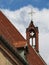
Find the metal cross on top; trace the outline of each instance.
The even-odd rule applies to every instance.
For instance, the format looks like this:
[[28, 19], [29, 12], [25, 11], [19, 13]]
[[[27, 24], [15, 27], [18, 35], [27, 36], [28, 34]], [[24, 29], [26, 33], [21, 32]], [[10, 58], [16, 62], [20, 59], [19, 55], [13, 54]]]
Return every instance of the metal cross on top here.
[[33, 19], [32, 16], [33, 18], [33, 13], [36, 13], [34, 12], [33, 11], [31, 7], [31, 12], [29, 13], [31, 16], [31, 20], [33, 20]]

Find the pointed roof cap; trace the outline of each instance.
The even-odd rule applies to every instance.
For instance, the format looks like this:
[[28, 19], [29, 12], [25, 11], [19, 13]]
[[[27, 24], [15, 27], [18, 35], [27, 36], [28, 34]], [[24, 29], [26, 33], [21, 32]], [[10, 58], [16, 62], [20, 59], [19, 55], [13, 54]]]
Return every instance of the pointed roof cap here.
[[31, 21], [28, 28], [31, 27], [35, 27], [32, 20]]

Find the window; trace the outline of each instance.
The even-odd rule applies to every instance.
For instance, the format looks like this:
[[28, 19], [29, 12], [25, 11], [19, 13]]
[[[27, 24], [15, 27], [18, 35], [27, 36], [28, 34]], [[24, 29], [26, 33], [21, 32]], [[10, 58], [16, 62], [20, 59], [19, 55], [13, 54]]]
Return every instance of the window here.
[[30, 38], [30, 44], [34, 49], [35, 47], [35, 38]]
[[33, 38], [33, 48], [35, 48], [35, 38]]
[[30, 38], [30, 44], [32, 47], [32, 38]]

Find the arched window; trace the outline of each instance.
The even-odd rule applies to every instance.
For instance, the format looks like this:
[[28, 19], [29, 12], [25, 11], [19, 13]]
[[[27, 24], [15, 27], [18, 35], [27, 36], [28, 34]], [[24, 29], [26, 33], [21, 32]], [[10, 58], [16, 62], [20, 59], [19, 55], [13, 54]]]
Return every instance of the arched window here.
[[35, 47], [35, 38], [30, 38], [29, 42], [30, 40], [30, 44], [34, 49]]
[[33, 48], [35, 48], [35, 38], [33, 38]]
[[31, 47], [32, 45], [32, 38], [30, 38], [30, 41], [29, 39], [30, 42]]

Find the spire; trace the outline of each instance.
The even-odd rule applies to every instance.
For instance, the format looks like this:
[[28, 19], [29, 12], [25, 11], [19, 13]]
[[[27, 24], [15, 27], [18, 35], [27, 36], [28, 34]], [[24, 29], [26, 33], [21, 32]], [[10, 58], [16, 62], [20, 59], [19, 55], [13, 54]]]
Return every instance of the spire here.
[[33, 24], [33, 21], [31, 19], [31, 24]]
[[34, 26], [32, 19], [29, 25], [29, 27], [34, 27]]

